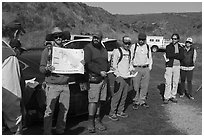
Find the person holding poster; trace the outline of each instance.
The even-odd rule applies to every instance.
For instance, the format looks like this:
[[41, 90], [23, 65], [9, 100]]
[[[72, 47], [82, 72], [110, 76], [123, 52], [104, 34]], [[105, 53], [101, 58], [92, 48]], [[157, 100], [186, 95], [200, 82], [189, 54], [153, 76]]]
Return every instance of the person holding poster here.
[[68, 83], [69, 77], [69, 75], [65, 74], [61, 74], [53, 73], [52, 71], [56, 69], [51, 65], [52, 47], [61, 47], [63, 46], [62, 41], [62, 36], [63, 34], [61, 29], [57, 27], [55, 27], [52, 32], [51, 35], [52, 36], [54, 40], [53, 45], [47, 46], [42, 53], [41, 57], [40, 68], [39, 67], [40, 71], [41, 72], [45, 74], [45, 81], [46, 85], [45, 89], [46, 95], [46, 108], [44, 116], [44, 134], [52, 134], [52, 119], [56, 102], [59, 95], [59, 109], [57, 121], [56, 126], [56, 134], [63, 134], [66, 126], [66, 119], [69, 108], [70, 96], [70, 91]]

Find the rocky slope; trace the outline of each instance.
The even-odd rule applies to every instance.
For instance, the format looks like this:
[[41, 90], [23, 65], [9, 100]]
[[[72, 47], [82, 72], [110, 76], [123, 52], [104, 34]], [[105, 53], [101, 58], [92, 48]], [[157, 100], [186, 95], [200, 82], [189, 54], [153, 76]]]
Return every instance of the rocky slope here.
[[191, 36], [197, 41], [195, 42], [201, 43], [202, 25], [202, 13], [172, 13], [131, 15], [114, 15], [108, 12], [101, 8], [91, 7], [83, 3], [71, 2], [58, 2], [54, 3], [34, 2], [2, 2], [2, 23], [5, 24], [11, 20], [17, 19], [22, 22], [25, 27], [27, 33], [23, 36], [22, 41], [23, 45], [27, 48], [33, 47], [37, 47], [41, 46], [45, 38], [45, 36], [54, 26], [58, 26], [65, 30], [69, 30], [73, 34], [90, 34], [94, 31], [98, 29], [102, 30], [105, 37], [109, 37], [119, 39], [124, 35], [129, 34], [134, 41], [139, 31], [145, 31], [149, 35], [163, 35], [168, 38], [174, 32], [178, 32], [184, 39], [189, 36]]

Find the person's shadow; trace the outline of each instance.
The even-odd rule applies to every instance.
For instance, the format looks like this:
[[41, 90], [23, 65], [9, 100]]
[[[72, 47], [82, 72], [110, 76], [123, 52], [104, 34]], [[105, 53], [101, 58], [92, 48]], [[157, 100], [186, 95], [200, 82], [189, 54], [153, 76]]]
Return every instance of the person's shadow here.
[[159, 89], [159, 90], [161, 98], [164, 99], [165, 85], [165, 83], [159, 83], [161, 84], [156, 87]]
[[[161, 84], [156, 87], [159, 89], [160, 93], [162, 99], [164, 100], [165, 84], [166, 83], [159, 83]], [[181, 86], [179, 82], [177, 92], [178, 94], [182, 94], [180, 93], [181, 89]]]

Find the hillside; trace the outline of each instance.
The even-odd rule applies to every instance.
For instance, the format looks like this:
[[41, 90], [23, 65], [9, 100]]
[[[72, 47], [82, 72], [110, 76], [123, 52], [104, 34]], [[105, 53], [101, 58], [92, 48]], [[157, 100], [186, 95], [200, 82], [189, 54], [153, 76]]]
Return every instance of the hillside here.
[[5, 24], [9, 20], [16, 19], [22, 22], [25, 27], [27, 33], [23, 36], [22, 41], [24, 47], [28, 48], [33, 47], [37, 47], [41, 46], [45, 38], [45, 36], [54, 26], [58, 26], [65, 30], [69, 30], [73, 34], [90, 34], [97, 29], [101, 29], [106, 37], [121, 39], [122, 35], [129, 34], [134, 41], [139, 31], [146, 31], [147, 34], [163, 35], [168, 38], [173, 32], [177, 32], [185, 38], [188, 36], [193, 36], [193, 38], [196, 38], [196, 42], [201, 43], [202, 25], [202, 13], [174, 13], [156, 14], [134, 15], [114, 15], [108, 12], [101, 8], [91, 7], [83, 3], [67, 2], [48, 3], [38, 2], [37, 3], [31, 2], [8, 2], [10, 3], [2, 2], [2, 23]]
[[149, 34], [150, 35], [162, 35], [168, 38], [172, 35], [171, 34], [175, 32], [180, 34], [183, 37], [187, 37], [191, 36], [199, 43], [201, 43], [202, 37], [201, 38], [202, 30], [202, 13], [163, 13], [159, 14], [150, 14], [130, 15], [117, 15], [117, 18], [124, 24], [128, 27], [133, 29], [136, 33], [143, 30]]

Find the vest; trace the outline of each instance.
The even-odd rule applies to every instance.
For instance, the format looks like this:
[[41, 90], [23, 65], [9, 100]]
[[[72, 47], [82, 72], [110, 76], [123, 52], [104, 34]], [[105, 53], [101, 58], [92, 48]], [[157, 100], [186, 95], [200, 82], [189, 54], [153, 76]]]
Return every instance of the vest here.
[[6, 58], [7, 59], [9, 56], [15, 56], [15, 52], [13, 51], [14, 50], [9, 47], [2, 41], [2, 64]]
[[190, 48], [190, 49], [188, 52], [185, 48], [184, 51], [184, 58], [181, 62], [181, 66], [189, 67], [194, 66], [193, 58], [194, 54], [194, 48]]

